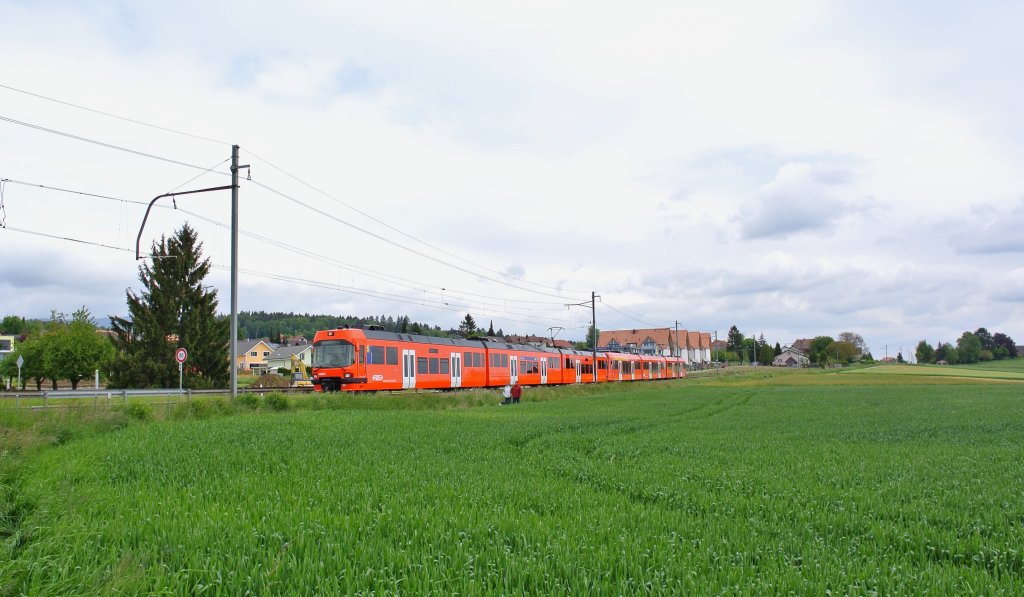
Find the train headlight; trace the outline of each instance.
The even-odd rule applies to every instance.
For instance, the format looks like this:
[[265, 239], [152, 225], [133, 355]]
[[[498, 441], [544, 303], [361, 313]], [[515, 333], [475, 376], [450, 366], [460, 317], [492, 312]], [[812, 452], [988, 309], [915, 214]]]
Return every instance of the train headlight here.
[[344, 376], [346, 378], [351, 378], [352, 376], [352, 374], [350, 373], [345, 373]]

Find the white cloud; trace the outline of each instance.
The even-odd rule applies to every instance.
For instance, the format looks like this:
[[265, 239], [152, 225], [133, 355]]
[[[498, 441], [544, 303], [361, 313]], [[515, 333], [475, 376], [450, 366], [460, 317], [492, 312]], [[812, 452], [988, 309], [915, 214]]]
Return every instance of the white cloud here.
[[[230, 143], [239, 143], [254, 179], [325, 212], [436, 259], [400, 249], [249, 183], [242, 185], [242, 229], [328, 258], [326, 262], [243, 236], [241, 266], [333, 285], [333, 289], [242, 276], [241, 308], [365, 314], [400, 311], [443, 326], [456, 325], [465, 312], [432, 308], [431, 301], [463, 305], [506, 330], [541, 332], [553, 324], [584, 329], [590, 314], [563, 306], [598, 292], [609, 303], [654, 321], [723, 331], [733, 323], [786, 343], [797, 337], [856, 330], [872, 343], [916, 341], [922, 332], [944, 336], [983, 325], [1020, 336], [1024, 320], [1014, 282], [1024, 180], [1019, 105], [1020, 40], [1010, 17], [989, 7], [908, 9], [797, 1], [767, 4], [643, 2], [625, 7], [526, 2], [507, 7], [449, 2], [397, 8], [308, 1], [287, 8], [256, 2], [242, 10], [199, 3], [2, 4], [7, 32], [0, 42], [0, 83], [226, 142], [217, 144], [146, 128], [2, 89], [2, 115], [207, 167], [225, 158]], [[85, 298], [97, 314], [123, 305], [124, 285], [135, 284], [135, 261], [117, 252], [0, 230], [6, 266], [3, 308], [33, 317], [78, 307]], [[144, 201], [185, 182], [198, 172], [1, 122], [2, 176]], [[138, 206], [7, 186], [8, 225], [132, 249], [142, 211]], [[216, 264], [227, 264], [230, 247], [225, 229], [163, 208], [148, 222], [143, 244], [191, 220]], [[229, 220], [226, 193], [179, 198], [179, 206], [221, 223]], [[600, 328], [637, 325], [629, 317], [599, 306]], [[525, 279], [517, 288], [493, 282], [508, 273]], [[192, 185], [223, 184], [224, 176], [206, 175]], [[351, 293], [351, 288], [404, 300], [397, 302]], [[226, 297], [226, 277], [219, 269], [213, 279]], [[95, 274], [79, 278], [81, 255]], [[354, 272], [338, 262], [366, 267], [377, 273]], [[316, 188], [280, 173], [262, 157]], [[370, 220], [333, 199], [374, 216]]]

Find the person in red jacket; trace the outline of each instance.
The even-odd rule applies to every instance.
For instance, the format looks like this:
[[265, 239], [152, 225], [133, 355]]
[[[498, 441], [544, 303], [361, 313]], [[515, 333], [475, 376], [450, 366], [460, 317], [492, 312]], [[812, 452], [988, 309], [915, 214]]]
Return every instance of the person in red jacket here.
[[512, 403], [519, 403], [522, 393], [523, 388], [518, 382], [513, 385], [511, 392]]

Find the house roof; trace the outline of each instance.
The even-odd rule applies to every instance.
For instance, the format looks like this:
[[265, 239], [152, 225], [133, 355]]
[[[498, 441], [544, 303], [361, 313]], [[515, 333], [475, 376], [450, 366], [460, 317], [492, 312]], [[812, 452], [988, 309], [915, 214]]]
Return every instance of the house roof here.
[[805, 354], [809, 353], [813, 339], [799, 339], [795, 341], [789, 346]]
[[[639, 347], [649, 339], [662, 348], [674, 345], [674, 330], [670, 328], [649, 328], [647, 329], [617, 330], [600, 331], [598, 345], [607, 347], [613, 340], [621, 346], [626, 346], [632, 344]], [[682, 344], [685, 331], [680, 329], [680, 344]]]
[[266, 348], [266, 350], [272, 350], [271, 345], [266, 341], [262, 339], [253, 340], [236, 341], [236, 354], [240, 355], [244, 355], [250, 352], [260, 344], [262, 343]]
[[700, 342], [699, 348], [706, 349], [711, 348], [711, 334], [708, 332], [700, 332], [699, 336]]
[[700, 331], [688, 331], [687, 334], [687, 347], [691, 349], [695, 349], [700, 348]]
[[308, 350], [312, 350], [312, 346], [307, 344], [308, 345], [292, 346], [282, 346], [272, 352], [267, 358], [267, 360], [289, 360], [292, 356]]

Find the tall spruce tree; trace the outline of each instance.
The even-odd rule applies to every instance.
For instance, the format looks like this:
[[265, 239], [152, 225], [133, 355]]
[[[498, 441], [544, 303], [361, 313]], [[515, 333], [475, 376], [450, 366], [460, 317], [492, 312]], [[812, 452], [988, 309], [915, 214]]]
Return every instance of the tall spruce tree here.
[[217, 316], [217, 293], [215, 289], [206, 289], [202, 284], [211, 267], [209, 259], [202, 259], [202, 246], [194, 229], [186, 224], [169, 239], [163, 237], [152, 246], [152, 265], [145, 263], [139, 267], [139, 278], [145, 288], [140, 295], [127, 290], [129, 318], [111, 317], [118, 357], [111, 373], [112, 384], [117, 387], [176, 387], [178, 383], [178, 367], [173, 353], [178, 346], [188, 349], [188, 359], [184, 366], [184, 386], [191, 388], [225, 387], [229, 381], [229, 319]]

